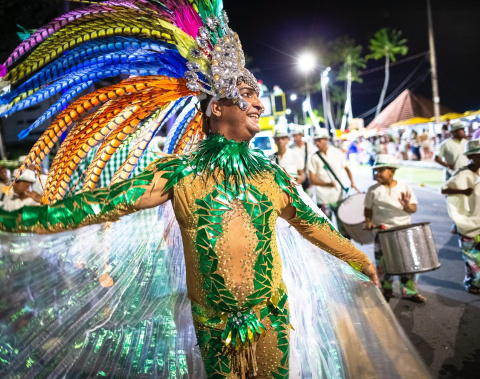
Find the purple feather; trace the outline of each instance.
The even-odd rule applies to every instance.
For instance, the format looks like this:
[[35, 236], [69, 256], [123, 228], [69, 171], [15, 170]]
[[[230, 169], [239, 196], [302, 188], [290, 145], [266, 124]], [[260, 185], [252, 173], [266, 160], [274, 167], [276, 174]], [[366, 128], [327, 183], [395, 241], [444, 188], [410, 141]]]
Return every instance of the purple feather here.
[[102, 5], [93, 5], [88, 7], [70, 12], [55, 19], [44, 26], [38, 29], [27, 39], [20, 44], [7, 59], [4, 65], [7, 67], [11, 66], [13, 63], [30, 50], [60, 29], [69, 23], [86, 15], [93, 13], [113, 11], [112, 9]]

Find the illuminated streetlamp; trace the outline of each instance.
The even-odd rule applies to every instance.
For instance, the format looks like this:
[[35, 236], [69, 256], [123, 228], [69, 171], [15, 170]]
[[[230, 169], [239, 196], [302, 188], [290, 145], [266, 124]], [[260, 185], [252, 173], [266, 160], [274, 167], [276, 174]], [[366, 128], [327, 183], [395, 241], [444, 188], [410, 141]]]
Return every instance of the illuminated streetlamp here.
[[316, 58], [314, 54], [310, 52], [303, 52], [298, 58], [298, 66], [300, 70], [305, 73], [305, 80], [306, 100], [303, 106], [303, 114], [304, 124], [306, 124], [307, 117], [306, 106], [310, 104], [310, 92], [308, 86], [308, 75], [311, 71], [315, 69], [316, 65]]
[[314, 55], [313, 54], [309, 52], [305, 52], [298, 57], [298, 65], [300, 70], [308, 74], [311, 71], [316, 67], [316, 59]]
[[290, 97], [291, 102], [292, 101], [296, 101], [297, 99], [297, 95], [295, 94], [291, 94]]

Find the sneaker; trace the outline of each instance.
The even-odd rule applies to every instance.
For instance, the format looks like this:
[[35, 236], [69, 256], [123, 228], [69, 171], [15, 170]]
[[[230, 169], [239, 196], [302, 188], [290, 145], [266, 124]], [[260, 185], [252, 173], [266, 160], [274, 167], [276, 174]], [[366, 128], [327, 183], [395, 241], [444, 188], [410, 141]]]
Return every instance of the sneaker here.
[[408, 300], [418, 303], [425, 303], [427, 299], [425, 297], [418, 293], [415, 294], [411, 296], [404, 296], [401, 298]]
[[392, 298], [396, 297], [395, 296], [392, 289], [383, 289], [382, 292], [384, 297], [387, 302]]

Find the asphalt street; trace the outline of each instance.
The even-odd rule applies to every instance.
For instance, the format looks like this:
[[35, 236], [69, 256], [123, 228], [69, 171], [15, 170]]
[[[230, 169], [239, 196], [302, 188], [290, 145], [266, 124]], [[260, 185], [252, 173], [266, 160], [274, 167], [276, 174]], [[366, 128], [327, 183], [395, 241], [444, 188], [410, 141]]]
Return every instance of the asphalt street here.
[[[425, 361], [434, 378], [480, 378], [480, 297], [466, 292], [463, 285], [464, 267], [456, 235], [450, 233], [452, 223], [447, 212], [445, 198], [436, 190], [411, 185], [419, 201], [417, 213], [413, 215], [412, 222], [430, 222], [441, 265], [440, 269], [419, 275], [419, 291], [428, 298], [426, 304], [417, 304], [401, 298], [397, 280], [395, 290], [396, 297], [390, 300], [390, 306], [407, 334]], [[354, 172], [356, 183], [360, 190], [365, 191], [374, 183], [371, 177]], [[357, 246], [373, 259], [373, 244]]]

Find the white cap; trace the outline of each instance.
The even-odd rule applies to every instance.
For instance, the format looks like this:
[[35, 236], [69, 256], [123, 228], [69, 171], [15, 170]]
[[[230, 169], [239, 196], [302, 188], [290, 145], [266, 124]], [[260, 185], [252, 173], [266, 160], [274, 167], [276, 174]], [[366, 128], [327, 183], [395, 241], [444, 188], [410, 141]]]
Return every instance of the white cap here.
[[464, 155], [465, 154], [466, 155], [480, 154], [480, 139], [475, 139], [477, 140], [471, 140], [467, 142]]
[[449, 131], [451, 132], [462, 129], [466, 128], [466, 126], [464, 122], [457, 122], [450, 125], [449, 126]]
[[289, 137], [288, 131], [286, 127], [284, 126], [278, 126], [275, 131], [274, 138], [283, 137]]
[[[36, 180], [36, 176], [34, 172], [32, 170], [26, 169], [20, 176], [17, 180], [18, 181], [24, 181], [32, 183], [34, 183], [38, 180]], [[17, 169], [14, 173], [14, 178], [15, 176], [18, 171]]]
[[319, 128], [321, 129], [316, 129], [314, 136], [314, 140], [319, 139], [329, 139], [329, 135], [327, 130], [324, 128]]
[[379, 168], [383, 167], [398, 168], [400, 167], [398, 159], [395, 156], [386, 154], [379, 154], [376, 159], [374, 164], [371, 168]]
[[293, 128], [293, 133], [292, 133], [293, 135], [298, 134], [304, 135], [304, 127], [303, 127], [300, 125], [295, 125]]

